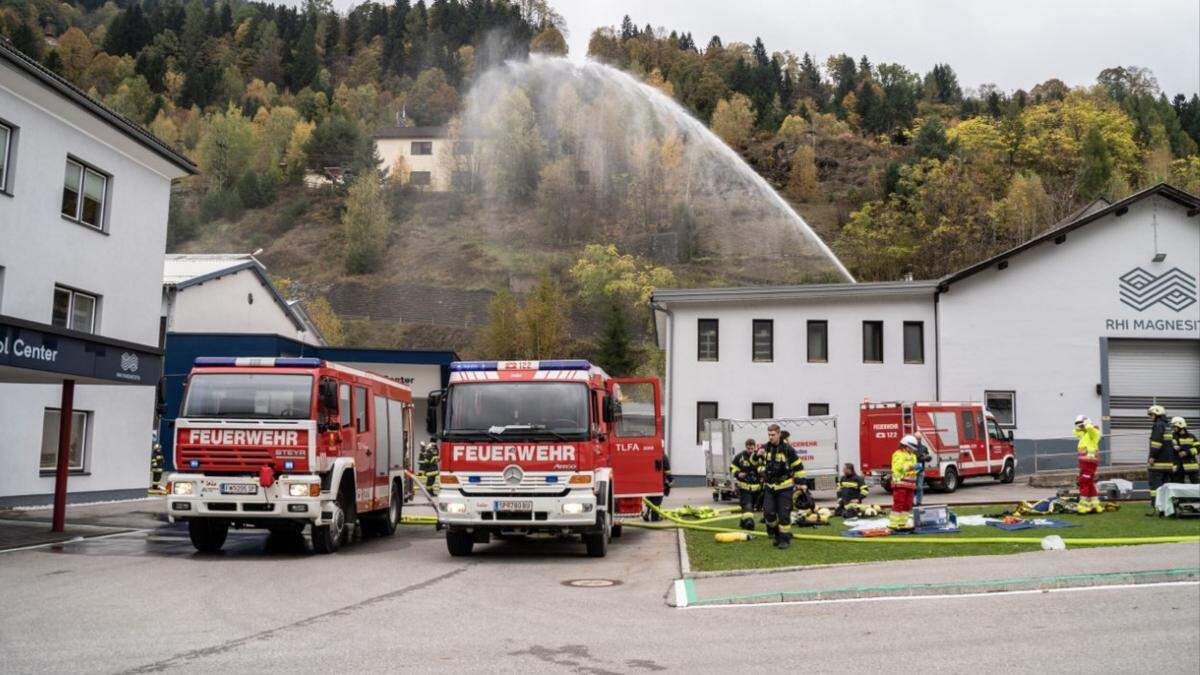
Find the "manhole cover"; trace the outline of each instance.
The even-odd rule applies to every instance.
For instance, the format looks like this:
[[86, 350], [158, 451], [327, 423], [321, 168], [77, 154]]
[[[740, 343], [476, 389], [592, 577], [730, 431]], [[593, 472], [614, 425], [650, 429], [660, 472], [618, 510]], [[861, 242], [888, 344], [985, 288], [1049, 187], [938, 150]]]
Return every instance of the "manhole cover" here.
[[576, 579], [562, 582], [563, 585], [574, 587], [587, 588], [595, 588], [610, 587], [620, 585], [620, 581], [608, 579]]

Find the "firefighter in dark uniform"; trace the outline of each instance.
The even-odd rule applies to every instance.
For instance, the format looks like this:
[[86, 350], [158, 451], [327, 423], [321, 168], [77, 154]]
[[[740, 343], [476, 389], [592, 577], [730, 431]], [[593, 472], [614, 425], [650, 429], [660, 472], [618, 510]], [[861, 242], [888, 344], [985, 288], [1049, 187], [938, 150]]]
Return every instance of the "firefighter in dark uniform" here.
[[[853, 463], [846, 463], [837, 484], [837, 494], [838, 504], [834, 515], [841, 516], [845, 515], [847, 508], [850, 504], [861, 504], [868, 494], [869, 488], [862, 476], [857, 474]], [[853, 510], [857, 511], [857, 507], [849, 507]]]
[[151, 494], [163, 494], [164, 492], [162, 481], [164, 470], [164, 459], [161, 445], [157, 439], [157, 433], [155, 433], [152, 450], [151, 465], [151, 486], [147, 492]]
[[1170, 482], [1176, 470], [1176, 454], [1174, 450], [1174, 440], [1165, 410], [1161, 405], [1152, 405], [1147, 412], [1152, 421], [1152, 427], [1149, 440], [1148, 473], [1148, 479], [1150, 491], [1150, 501], [1153, 505], [1158, 488], [1165, 483]]
[[1176, 458], [1176, 470], [1173, 482], [1200, 484], [1200, 460], [1198, 456], [1200, 449], [1196, 436], [1188, 429], [1186, 419], [1178, 416], [1171, 420], [1172, 433]]
[[432, 439], [422, 445], [418, 460], [418, 478], [423, 477], [426, 488], [431, 494], [436, 494], [438, 490], [439, 464], [439, 454], [436, 442]]
[[764, 447], [764, 463], [763, 467], [764, 489], [764, 497], [763, 508], [768, 535], [774, 537], [774, 546], [784, 550], [790, 546], [791, 534], [791, 512], [796, 482], [803, 479], [805, 473], [802, 462], [794, 449], [786, 442], [787, 434], [781, 432], [779, 425], [771, 424], [768, 428], [768, 442]]
[[763, 455], [754, 439], [746, 439], [745, 444], [745, 449], [734, 457], [729, 468], [730, 474], [734, 477], [738, 492], [741, 515], [739, 526], [744, 530], [754, 530], [753, 513], [759, 496], [763, 488], [762, 481]]

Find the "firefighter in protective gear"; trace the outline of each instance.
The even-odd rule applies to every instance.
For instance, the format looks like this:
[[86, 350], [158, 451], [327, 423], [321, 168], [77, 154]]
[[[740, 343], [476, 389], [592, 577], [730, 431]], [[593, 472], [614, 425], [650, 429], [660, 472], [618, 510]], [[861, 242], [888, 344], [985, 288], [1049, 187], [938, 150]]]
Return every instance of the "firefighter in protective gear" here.
[[427, 490], [432, 494], [437, 494], [438, 490], [439, 464], [439, 454], [436, 442], [432, 439], [421, 445], [418, 461], [418, 479], [423, 478]]
[[781, 549], [787, 549], [790, 545], [791, 535], [791, 510], [796, 483], [804, 478], [805, 472], [803, 464], [795, 450], [787, 441], [787, 434], [776, 424], [771, 424], [768, 428], [768, 442], [764, 447], [764, 499], [763, 508], [768, 535], [774, 538], [774, 545]]
[[893, 529], [906, 526], [912, 508], [917, 476], [917, 451], [921, 443], [912, 435], [906, 435], [901, 439], [899, 447], [892, 455], [891, 478], [892, 495], [893, 501], [889, 524]]
[[1162, 485], [1171, 481], [1176, 469], [1176, 454], [1174, 450], [1174, 442], [1166, 411], [1161, 405], [1153, 405], [1146, 411], [1152, 422], [1152, 427], [1149, 439], [1148, 470], [1148, 477], [1151, 504], [1153, 504], [1158, 488]]
[[1084, 414], [1076, 417], [1074, 433], [1078, 439], [1077, 452], [1079, 467], [1078, 487], [1080, 496], [1079, 501], [1078, 513], [1103, 512], [1095, 482], [1095, 478], [1099, 460], [1098, 451], [1101, 432]]
[[837, 494], [838, 504], [835, 511], [835, 515], [844, 516], [850, 504], [861, 504], [868, 494], [869, 489], [864, 479], [857, 474], [853, 463], [846, 463], [843, 468], [843, 473], [839, 478], [837, 485]]
[[1200, 446], [1195, 435], [1188, 429], [1186, 418], [1176, 416], [1171, 420], [1172, 436], [1176, 458], [1176, 469], [1174, 482], [1185, 483], [1200, 483]]
[[742, 529], [754, 530], [753, 514], [755, 503], [763, 488], [762, 480], [763, 456], [759, 451], [757, 442], [753, 439], [746, 439], [745, 444], [745, 449], [737, 454], [733, 459], [729, 468], [730, 473], [735, 479], [735, 483], [737, 487], [741, 514], [739, 525]]
[[164, 470], [164, 459], [161, 445], [156, 438], [153, 443], [151, 462], [151, 485], [147, 492], [151, 494], [165, 494], [162, 482]]

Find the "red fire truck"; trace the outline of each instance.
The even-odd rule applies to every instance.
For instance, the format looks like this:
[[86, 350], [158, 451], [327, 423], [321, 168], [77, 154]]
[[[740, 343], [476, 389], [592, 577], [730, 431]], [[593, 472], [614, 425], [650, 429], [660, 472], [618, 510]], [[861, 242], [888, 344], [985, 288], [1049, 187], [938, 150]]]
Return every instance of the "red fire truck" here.
[[197, 357], [186, 385], [185, 397], [175, 428], [174, 472], [167, 479], [167, 512], [171, 522], [187, 521], [192, 544], [200, 551], [213, 552], [223, 547], [229, 527], [261, 527], [276, 532], [300, 533], [309, 525], [314, 551], [330, 554], [349, 541], [356, 525], [378, 535], [392, 535], [399, 521], [403, 502], [412, 497], [410, 481], [404, 480], [404, 469], [413, 467], [412, 398], [410, 388], [389, 378], [314, 358], [245, 358]]
[[601, 369], [584, 360], [452, 362], [448, 389], [431, 393], [427, 422], [430, 433], [437, 434], [441, 413], [439, 519], [446, 528], [449, 553], [454, 556], [468, 556], [476, 543], [488, 543], [492, 535], [581, 534], [589, 556], [604, 557], [611, 537], [621, 536], [621, 520], [642, 517], [642, 497], [659, 498], [663, 495], [663, 447], [660, 389], [658, 379], [611, 378]]
[[1013, 482], [1017, 461], [1013, 448], [1011, 432], [1001, 429], [993, 415], [977, 402], [944, 402], [899, 402], [863, 403], [860, 407], [860, 460], [864, 474], [878, 476], [885, 490], [890, 491], [891, 457], [904, 435], [922, 432], [933, 461], [925, 468], [925, 479], [934, 487], [947, 492], [954, 492], [966, 478], [986, 475], [1006, 483]]

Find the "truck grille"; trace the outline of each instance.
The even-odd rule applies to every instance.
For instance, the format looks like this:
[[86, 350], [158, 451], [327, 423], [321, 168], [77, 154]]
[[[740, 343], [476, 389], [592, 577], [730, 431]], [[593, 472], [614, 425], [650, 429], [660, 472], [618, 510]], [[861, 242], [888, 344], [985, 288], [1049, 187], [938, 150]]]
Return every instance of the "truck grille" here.
[[[273, 450], [268, 448], [218, 448], [183, 447], [179, 449], [176, 466], [180, 470], [191, 470], [253, 472], [265, 465], [274, 465]], [[198, 462], [197, 466], [192, 465], [193, 460]]]
[[[487, 475], [471, 476], [459, 474], [460, 488], [463, 494], [475, 496], [502, 496], [512, 494], [527, 494], [543, 496], [558, 496], [565, 495], [570, 489], [567, 484], [568, 476], [560, 476], [558, 482], [548, 483], [545, 475], [534, 475], [526, 474], [518, 485], [509, 485], [501, 475]], [[475, 477], [478, 481], [471, 481]]]

